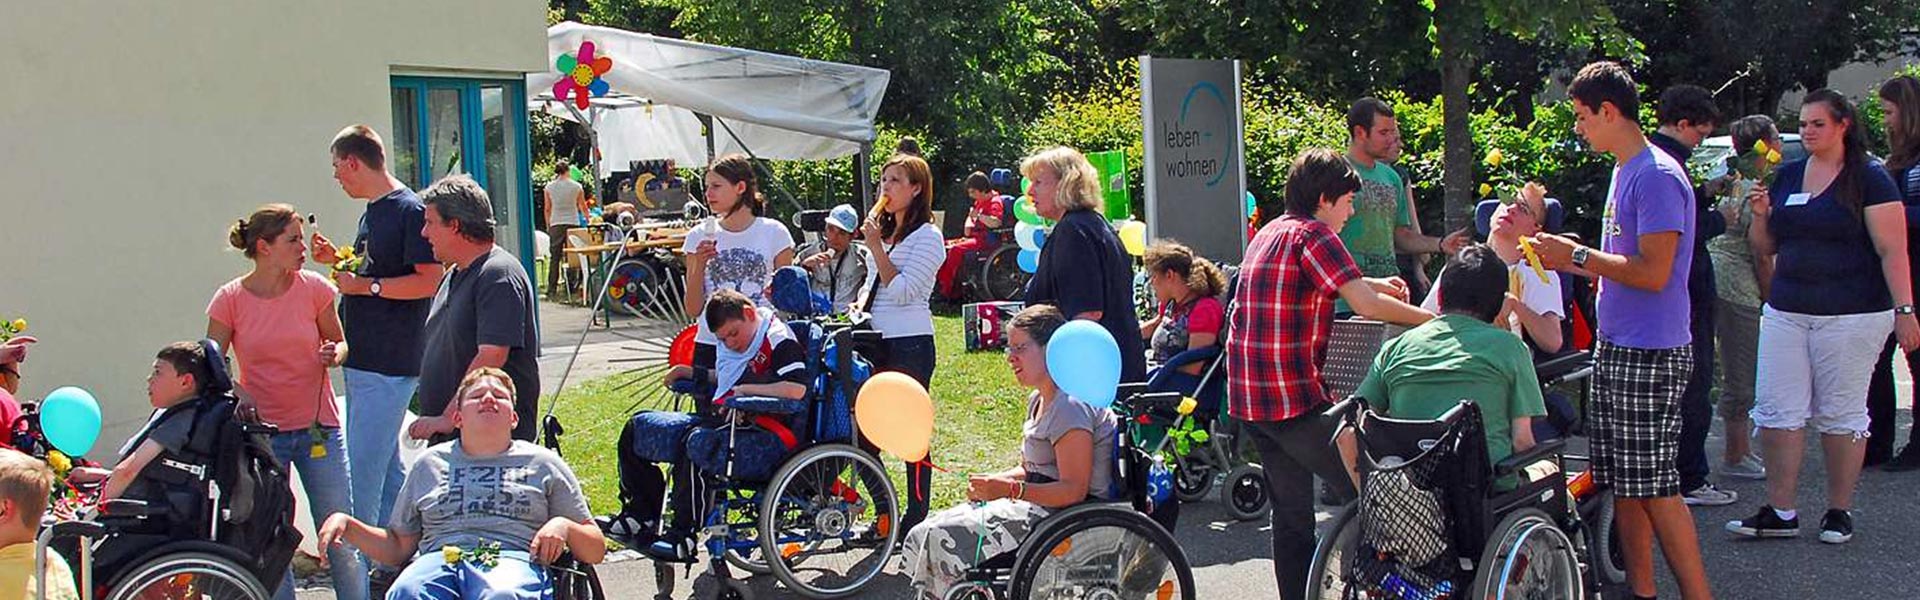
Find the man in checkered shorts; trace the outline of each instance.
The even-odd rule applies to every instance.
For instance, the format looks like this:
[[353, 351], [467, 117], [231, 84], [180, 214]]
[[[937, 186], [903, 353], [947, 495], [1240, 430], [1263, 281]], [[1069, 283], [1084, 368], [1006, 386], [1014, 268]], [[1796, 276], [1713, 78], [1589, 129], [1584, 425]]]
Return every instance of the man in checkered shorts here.
[[1652, 598], [1655, 593], [1652, 545], [1657, 536], [1685, 599], [1710, 598], [1693, 519], [1681, 495], [1676, 460], [1681, 429], [1680, 404], [1692, 366], [1688, 280], [1695, 227], [1694, 197], [1684, 166], [1649, 144], [1637, 119], [1639, 104], [1635, 84], [1618, 63], [1600, 62], [1583, 67], [1569, 87], [1576, 111], [1576, 131], [1595, 149], [1616, 159], [1603, 220], [1600, 249], [1591, 249], [1564, 237], [1545, 234], [1536, 237], [1540, 259], [1550, 268], [1573, 270], [1600, 280], [1596, 306], [1599, 333], [1589, 429], [1595, 480], [1613, 489], [1621, 547], [1635, 598]]

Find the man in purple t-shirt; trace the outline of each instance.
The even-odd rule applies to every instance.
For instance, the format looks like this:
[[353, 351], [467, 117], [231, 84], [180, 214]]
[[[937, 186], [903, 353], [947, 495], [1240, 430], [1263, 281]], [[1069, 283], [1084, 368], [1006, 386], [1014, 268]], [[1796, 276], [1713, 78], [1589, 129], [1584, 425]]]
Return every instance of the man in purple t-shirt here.
[[1564, 236], [1537, 235], [1536, 249], [1547, 268], [1572, 270], [1599, 280], [1596, 308], [1598, 326], [1589, 428], [1595, 482], [1613, 488], [1622, 550], [1634, 596], [1648, 599], [1655, 595], [1652, 543], [1657, 536], [1685, 599], [1711, 598], [1693, 521], [1680, 493], [1676, 458], [1681, 430], [1680, 403], [1692, 366], [1688, 280], [1695, 227], [1694, 198], [1683, 165], [1650, 146], [1638, 122], [1638, 94], [1630, 75], [1618, 63], [1600, 62], [1583, 67], [1569, 87], [1576, 111], [1576, 131], [1597, 151], [1611, 155], [1616, 161], [1603, 219], [1600, 249], [1587, 248]]

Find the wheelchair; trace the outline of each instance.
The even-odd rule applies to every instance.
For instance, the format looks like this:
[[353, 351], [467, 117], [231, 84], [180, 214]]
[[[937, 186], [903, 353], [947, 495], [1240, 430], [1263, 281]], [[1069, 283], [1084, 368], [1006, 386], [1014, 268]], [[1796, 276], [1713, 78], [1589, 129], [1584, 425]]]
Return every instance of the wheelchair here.
[[965, 579], [946, 592], [945, 600], [1109, 599], [1172, 598], [1192, 600], [1197, 594], [1189, 561], [1170, 532], [1177, 517], [1179, 503], [1170, 489], [1173, 479], [1159, 456], [1133, 444], [1143, 426], [1165, 426], [1182, 411], [1183, 396], [1178, 393], [1128, 393], [1113, 409], [1120, 421], [1116, 433], [1113, 500], [1090, 500], [1044, 517], [1014, 551], [989, 558], [968, 570]]
[[[1363, 398], [1351, 397], [1328, 410], [1355, 431], [1359, 449], [1357, 466], [1362, 478], [1360, 498], [1342, 510], [1317, 544], [1310, 569], [1309, 599], [1392, 598], [1586, 598], [1613, 581], [1609, 568], [1619, 564], [1612, 550], [1611, 493], [1595, 486], [1588, 472], [1566, 476], [1565, 440], [1547, 440], [1489, 466], [1478, 406], [1467, 399], [1434, 420], [1393, 419], [1370, 410]], [[1517, 481], [1512, 490], [1498, 490], [1495, 481]]]
[[1023, 295], [1031, 275], [1019, 267], [1018, 256], [1022, 249], [1018, 244], [1012, 243], [1015, 219], [1012, 204], [1018, 200], [1011, 196], [1000, 196], [1003, 207], [1002, 227], [995, 228], [987, 235], [988, 245], [964, 254], [963, 261], [955, 275], [959, 289], [959, 302], [982, 302], [1019, 300]]
[[[228, 599], [267, 600], [281, 581], [300, 538], [293, 524], [294, 502], [287, 477], [272, 453], [267, 438], [278, 430], [236, 417], [232, 382], [218, 346], [210, 340], [201, 340], [212, 374], [201, 396], [171, 408], [159, 419], [191, 418], [192, 432], [184, 449], [163, 451], [138, 477], [150, 483], [155, 495], [140, 499], [116, 499], [98, 504], [86, 518], [60, 520], [49, 512], [36, 539], [37, 561], [43, 561], [50, 545], [72, 545], [66, 555], [78, 554], [78, 588], [85, 597], [101, 596], [110, 600], [189, 596]], [[32, 439], [43, 440], [35, 421], [23, 428]], [[22, 447], [45, 450], [38, 442]]]
[[[807, 350], [807, 367], [814, 383], [803, 400], [731, 396], [721, 398], [718, 403], [738, 415], [715, 429], [699, 430], [682, 438], [688, 446], [702, 445], [696, 438], [718, 442], [717, 460], [689, 448], [683, 468], [690, 468], [699, 537], [713, 573], [723, 583], [720, 598], [747, 598], [750, 594], [746, 583], [731, 576], [734, 566], [755, 575], [772, 574], [782, 585], [810, 599], [840, 598], [858, 593], [881, 573], [895, 551], [900, 508], [890, 478], [875, 456], [859, 447], [850, 403], [872, 370], [853, 348], [878, 341], [879, 332], [836, 325], [829, 336], [823, 318], [789, 321], [788, 325]], [[773, 459], [747, 442], [769, 434], [755, 416], [796, 416], [792, 430], [796, 442], [784, 458]], [[656, 578], [661, 594], [671, 593], [675, 583], [670, 562], [656, 562]], [[674, 393], [698, 398], [712, 394], [681, 381], [673, 386]]]

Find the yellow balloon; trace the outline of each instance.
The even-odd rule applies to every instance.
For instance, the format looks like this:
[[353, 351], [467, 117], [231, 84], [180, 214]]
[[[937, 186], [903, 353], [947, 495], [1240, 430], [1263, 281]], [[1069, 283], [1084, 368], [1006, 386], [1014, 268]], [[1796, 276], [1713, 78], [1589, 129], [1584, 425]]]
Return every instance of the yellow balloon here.
[[934, 428], [934, 408], [931, 397], [925, 387], [908, 375], [897, 372], [886, 372], [874, 375], [862, 386], [855, 403], [855, 418], [862, 434], [878, 448], [910, 462], [920, 461], [927, 457]]
[[1128, 221], [1120, 227], [1118, 234], [1126, 252], [1134, 256], [1142, 256], [1146, 247], [1146, 225], [1139, 221]]

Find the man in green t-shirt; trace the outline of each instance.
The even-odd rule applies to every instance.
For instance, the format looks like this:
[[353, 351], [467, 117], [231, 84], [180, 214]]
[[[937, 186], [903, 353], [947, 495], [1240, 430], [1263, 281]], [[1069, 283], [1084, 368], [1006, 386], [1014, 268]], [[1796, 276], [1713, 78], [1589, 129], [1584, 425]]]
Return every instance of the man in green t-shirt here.
[[1527, 348], [1512, 331], [1496, 325], [1518, 301], [1507, 294], [1508, 266], [1490, 246], [1476, 245], [1463, 250], [1448, 261], [1440, 283], [1441, 316], [1388, 342], [1381, 350], [1357, 393], [1391, 416], [1412, 419], [1435, 419], [1464, 399], [1474, 400], [1481, 409], [1489, 456], [1494, 463], [1534, 445], [1530, 419], [1546, 415], [1542, 392]]
[[[1365, 277], [1399, 277], [1398, 253], [1419, 254], [1439, 253], [1452, 254], [1472, 241], [1465, 229], [1442, 238], [1427, 236], [1420, 231], [1408, 185], [1391, 163], [1400, 157], [1402, 143], [1395, 115], [1391, 107], [1376, 98], [1366, 97], [1353, 102], [1347, 117], [1350, 139], [1347, 158], [1362, 180], [1362, 188], [1354, 196], [1354, 213], [1338, 235]], [[1336, 312], [1348, 312], [1344, 305], [1338, 305]]]

